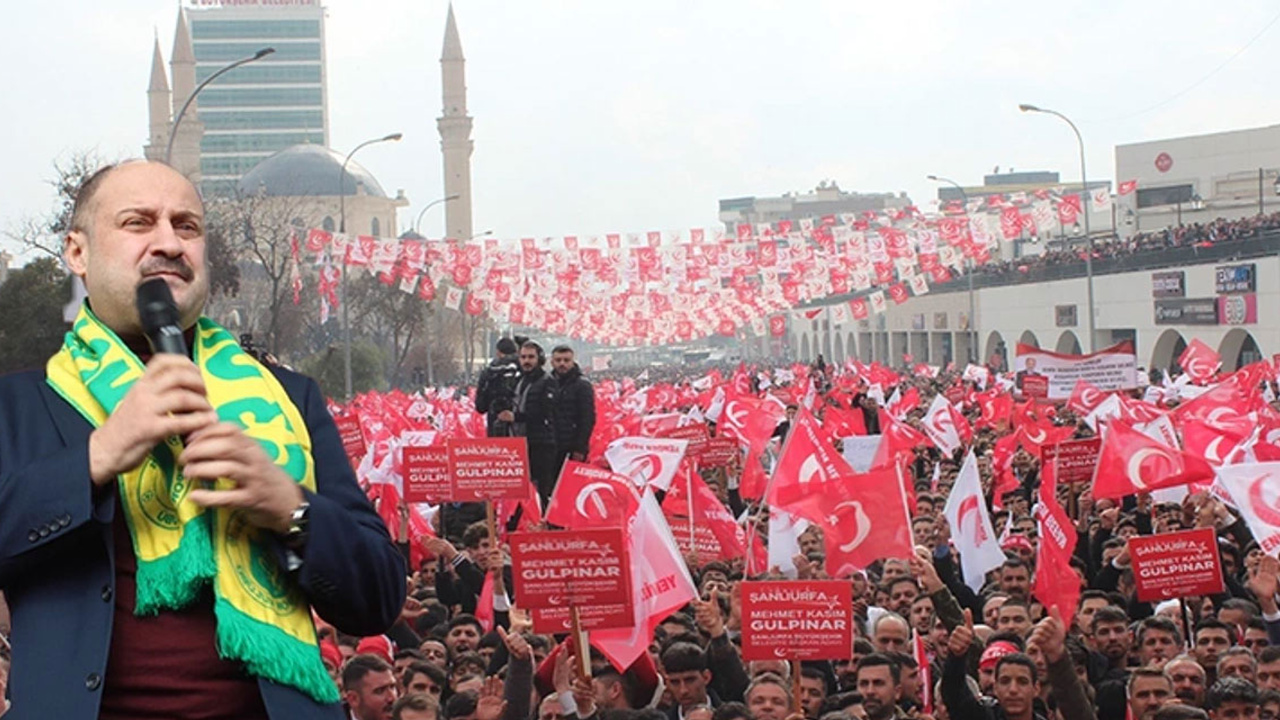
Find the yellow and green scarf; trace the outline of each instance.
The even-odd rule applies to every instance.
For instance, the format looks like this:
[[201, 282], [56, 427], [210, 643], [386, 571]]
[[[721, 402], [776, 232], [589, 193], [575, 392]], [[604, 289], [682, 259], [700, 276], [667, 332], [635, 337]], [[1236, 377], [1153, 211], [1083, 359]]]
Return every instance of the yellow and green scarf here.
[[[260, 534], [240, 510], [201, 508], [187, 498], [190, 488], [175, 460], [184, 448], [177, 437], [157, 445], [139, 467], [118, 477], [118, 489], [137, 559], [137, 615], [142, 616], [188, 606], [206, 584], [213, 584], [219, 655], [225, 659], [243, 662], [250, 674], [298, 689], [322, 704], [339, 701], [337, 691], [322, 663], [308, 604], [297, 587], [288, 582]], [[207, 318], [200, 318], [195, 332], [193, 359], [201, 371], [211, 403], [222, 422], [235, 423], [261, 444], [270, 458], [294, 480], [313, 492], [316, 488], [310, 437], [302, 416], [273, 375], [240, 347], [231, 334]], [[47, 363], [47, 382], [95, 427], [101, 426], [145, 369], [139, 358], [83, 304], [61, 350]], [[213, 489], [233, 488], [230, 480], [220, 479]]]

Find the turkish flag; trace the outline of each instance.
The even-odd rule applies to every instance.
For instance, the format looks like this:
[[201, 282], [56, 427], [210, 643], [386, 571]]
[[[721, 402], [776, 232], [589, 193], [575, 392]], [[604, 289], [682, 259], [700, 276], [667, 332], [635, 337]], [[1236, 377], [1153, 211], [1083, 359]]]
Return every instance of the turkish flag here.
[[1221, 365], [1221, 359], [1219, 354], [1197, 338], [1192, 340], [1178, 358], [1178, 363], [1187, 375], [1194, 381], [1198, 383], [1205, 383], [1215, 375]]
[[713, 557], [700, 556], [700, 560], [729, 560], [744, 557], [746, 553], [746, 534], [730, 512], [692, 468], [688, 462], [682, 464], [681, 472], [662, 502], [663, 511], [669, 520], [678, 518], [693, 523], [695, 538], [703, 531], [709, 533], [708, 540], [713, 540], [717, 550]]
[[1080, 416], [1086, 415], [1098, 406], [1106, 396], [1105, 392], [1083, 379], [1078, 379], [1066, 406]]
[[1251, 414], [1255, 399], [1259, 394], [1256, 389], [1247, 389], [1239, 385], [1224, 382], [1214, 386], [1196, 398], [1178, 406], [1172, 413], [1175, 423], [1181, 428], [1191, 422], [1199, 422], [1207, 424], [1219, 430], [1231, 432], [1238, 435], [1247, 436], [1253, 431], [1255, 419]]
[[639, 499], [634, 486], [627, 477], [602, 468], [566, 459], [548, 505], [546, 520], [551, 524], [570, 529], [580, 529], [600, 527], [625, 527], [639, 505]]
[[1039, 494], [1039, 500], [1034, 513], [1037, 521], [1039, 541], [1037, 549], [1036, 570], [1032, 590], [1034, 596], [1048, 609], [1057, 608], [1064, 623], [1069, 627], [1075, 615], [1080, 594], [1081, 578], [1071, 566], [1070, 561], [1078, 539], [1073, 523], [1058, 503], [1056, 495], [1056, 479], [1051, 471], [1043, 474]]
[[1013, 410], [1014, 402], [1012, 396], [997, 389], [992, 390], [975, 396], [980, 412], [980, 416], [976, 424], [979, 428], [990, 426], [998, 429], [1008, 423]]
[[802, 406], [792, 421], [791, 427], [774, 469], [772, 480], [765, 499], [770, 505], [818, 523], [826, 516], [828, 507], [822, 497], [828, 493], [827, 485], [836, 483], [839, 478], [853, 474], [853, 470], [841, 454], [837, 452], [808, 410]]
[[917, 447], [926, 445], [930, 442], [927, 437], [904, 422], [899, 422], [881, 408], [879, 412], [879, 420], [882, 433], [880, 452], [884, 453], [890, 462], [901, 454], [911, 452]]
[[1104, 436], [1094, 477], [1092, 495], [1096, 498], [1119, 498], [1132, 494], [1188, 484], [1194, 482], [1210, 482], [1214, 476], [1213, 468], [1202, 458], [1156, 441], [1119, 419], [1109, 422]]

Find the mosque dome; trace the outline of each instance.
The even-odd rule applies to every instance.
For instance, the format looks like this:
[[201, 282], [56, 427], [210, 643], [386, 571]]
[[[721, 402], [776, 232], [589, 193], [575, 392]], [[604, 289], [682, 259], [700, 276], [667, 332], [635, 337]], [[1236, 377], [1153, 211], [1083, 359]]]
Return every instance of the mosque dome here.
[[[363, 194], [374, 197], [387, 198], [385, 192], [373, 175], [354, 160], [348, 162], [344, 171], [342, 167], [345, 156], [331, 149], [312, 144], [299, 144], [277, 152], [255, 166], [240, 179], [239, 188], [243, 194], [264, 193], [268, 196], [291, 197], [353, 195], [358, 194], [358, 188], [363, 187]], [[341, 172], [341, 193], [338, 192]]]

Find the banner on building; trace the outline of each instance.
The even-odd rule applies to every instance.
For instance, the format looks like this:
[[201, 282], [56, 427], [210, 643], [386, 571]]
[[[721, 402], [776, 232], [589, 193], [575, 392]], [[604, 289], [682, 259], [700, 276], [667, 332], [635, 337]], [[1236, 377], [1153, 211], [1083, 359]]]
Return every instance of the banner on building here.
[[1070, 398], [1077, 381], [1083, 380], [1105, 391], [1134, 389], [1136, 385], [1136, 356], [1131, 342], [1125, 341], [1095, 353], [1083, 355], [1074, 355], [1051, 352], [1031, 345], [1018, 343], [1015, 364], [1015, 382], [1021, 389], [1028, 378], [1035, 380], [1044, 378], [1048, 386], [1047, 398], [1051, 400], [1065, 400]]

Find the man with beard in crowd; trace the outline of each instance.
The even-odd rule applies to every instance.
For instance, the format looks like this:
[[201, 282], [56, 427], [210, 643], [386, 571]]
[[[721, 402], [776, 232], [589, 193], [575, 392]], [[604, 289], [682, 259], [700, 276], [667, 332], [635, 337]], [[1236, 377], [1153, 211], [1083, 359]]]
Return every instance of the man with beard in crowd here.
[[521, 375], [515, 387], [513, 408], [498, 413], [498, 420], [512, 424], [512, 435], [527, 438], [531, 479], [537, 488], [545, 508], [556, 482], [559, 468], [556, 462], [556, 437], [554, 416], [556, 395], [554, 379], [545, 371], [546, 358], [543, 348], [535, 342], [527, 341], [519, 348], [519, 362]]
[[576, 363], [573, 349], [566, 345], [560, 345], [553, 348], [551, 361], [557, 392], [555, 411], [556, 445], [557, 468], [561, 466], [566, 458], [581, 462], [586, 462], [590, 451], [590, 440], [595, 424], [595, 400], [593, 386], [584, 378], [580, 366]]

